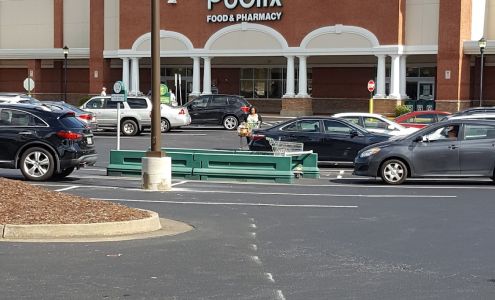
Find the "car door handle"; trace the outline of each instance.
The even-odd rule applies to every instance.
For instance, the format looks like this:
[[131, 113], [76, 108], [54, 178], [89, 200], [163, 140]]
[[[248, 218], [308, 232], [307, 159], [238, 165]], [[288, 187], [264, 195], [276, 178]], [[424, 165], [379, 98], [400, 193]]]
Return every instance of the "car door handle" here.
[[455, 145], [452, 145], [448, 147], [448, 149], [453, 150], [457, 149], [459, 147]]
[[33, 133], [33, 131], [22, 131], [17, 134], [21, 135], [32, 135]]

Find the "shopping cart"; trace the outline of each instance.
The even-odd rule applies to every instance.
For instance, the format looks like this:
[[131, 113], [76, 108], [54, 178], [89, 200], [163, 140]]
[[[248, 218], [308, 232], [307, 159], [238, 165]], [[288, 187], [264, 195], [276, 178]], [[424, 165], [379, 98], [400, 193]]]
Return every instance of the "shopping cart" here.
[[312, 153], [312, 150], [308, 151], [304, 151], [304, 143], [276, 140], [272, 138], [266, 137], [266, 139], [269, 143], [275, 156], [287, 156], [305, 154]]

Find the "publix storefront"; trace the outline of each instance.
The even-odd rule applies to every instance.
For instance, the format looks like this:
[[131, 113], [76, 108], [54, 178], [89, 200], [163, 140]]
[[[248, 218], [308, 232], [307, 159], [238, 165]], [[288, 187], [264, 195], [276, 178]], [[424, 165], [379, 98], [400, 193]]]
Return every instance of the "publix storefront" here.
[[[161, 4], [161, 33], [162, 81], [174, 90], [179, 102], [204, 94], [221, 93], [243, 95], [266, 112], [280, 112], [287, 115], [332, 113], [353, 110], [366, 110], [369, 97], [367, 83], [371, 78], [376, 82], [375, 105], [378, 111], [391, 112], [396, 105], [407, 99], [423, 101], [434, 100], [437, 108], [453, 111], [468, 106], [477, 105], [480, 98], [480, 61], [477, 40], [484, 36], [488, 41], [485, 56], [483, 97], [487, 105], [495, 97], [495, 62], [493, 55], [495, 51], [495, 0], [472, 1], [462, 0], [377, 0], [373, 1], [351, 0], [207, 0], [203, 1], [163, 0]], [[52, 3], [55, 14], [54, 23], [62, 21], [64, 32], [53, 28], [53, 52], [65, 44], [76, 43], [77, 57], [69, 55], [70, 72], [76, 74], [76, 66], [87, 77], [86, 92], [98, 93], [102, 86], [121, 78], [133, 93], [148, 93], [151, 84], [150, 35], [150, 0], [65, 1], [61, 10], [59, 0], [37, 0]], [[62, 68], [56, 61], [62, 57], [59, 53], [50, 58], [51, 64], [39, 57], [32, 58], [42, 60], [38, 72], [41, 82], [47, 78], [47, 68]], [[87, 24], [87, 32], [78, 31], [62, 17], [76, 13], [84, 18], [78, 24]], [[51, 93], [50, 85], [42, 85], [40, 93]], [[80, 37], [88, 33], [88, 38]]]

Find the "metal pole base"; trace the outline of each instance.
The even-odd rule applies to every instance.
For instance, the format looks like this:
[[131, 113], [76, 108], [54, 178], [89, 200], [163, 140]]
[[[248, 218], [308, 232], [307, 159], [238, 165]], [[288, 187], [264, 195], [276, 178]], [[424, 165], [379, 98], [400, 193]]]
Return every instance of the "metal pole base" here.
[[172, 173], [171, 164], [171, 157], [142, 157], [142, 187], [144, 190], [155, 191], [169, 191], [172, 189], [171, 182]]

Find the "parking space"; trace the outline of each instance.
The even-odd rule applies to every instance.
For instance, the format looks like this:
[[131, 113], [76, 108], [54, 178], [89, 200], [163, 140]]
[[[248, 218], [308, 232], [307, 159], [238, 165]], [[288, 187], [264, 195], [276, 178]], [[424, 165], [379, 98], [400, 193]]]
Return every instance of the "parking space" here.
[[[294, 184], [173, 180], [173, 189], [168, 192], [150, 192], [142, 190], [140, 177], [106, 177], [109, 149], [113, 149], [117, 141], [111, 133], [102, 133], [95, 138], [100, 158], [97, 165], [76, 171], [64, 180], [32, 183], [53, 190], [155, 211], [162, 217], [183, 221], [194, 226], [195, 230], [179, 236], [112, 243], [60, 244], [2, 244], [0, 263], [4, 271], [0, 275], [6, 300], [20, 294], [16, 282], [23, 281], [23, 294], [32, 299], [40, 288], [50, 292], [43, 295], [50, 299], [66, 294], [76, 298], [241, 299], [331, 299], [353, 298], [396, 299], [398, 294], [405, 298], [424, 298], [435, 294], [449, 299], [488, 298], [493, 294], [493, 267], [495, 263], [490, 250], [495, 246], [492, 237], [495, 186], [488, 179], [462, 180], [443, 179], [433, 180], [412, 180], [401, 186], [384, 185], [379, 179], [352, 176], [352, 168], [337, 166], [321, 166], [321, 179], [297, 179]], [[239, 140], [235, 132], [198, 128], [173, 131], [163, 135], [165, 145], [172, 147], [206, 148], [237, 147]], [[140, 136], [122, 138], [123, 149], [144, 149], [150, 133]], [[0, 176], [21, 180], [20, 171], [0, 169]], [[17, 266], [30, 264], [30, 276]], [[43, 276], [43, 284], [34, 279]], [[399, 286], [397, 293], [387, 292]], [[404, 281], [415, 283], [405, 287]]]

